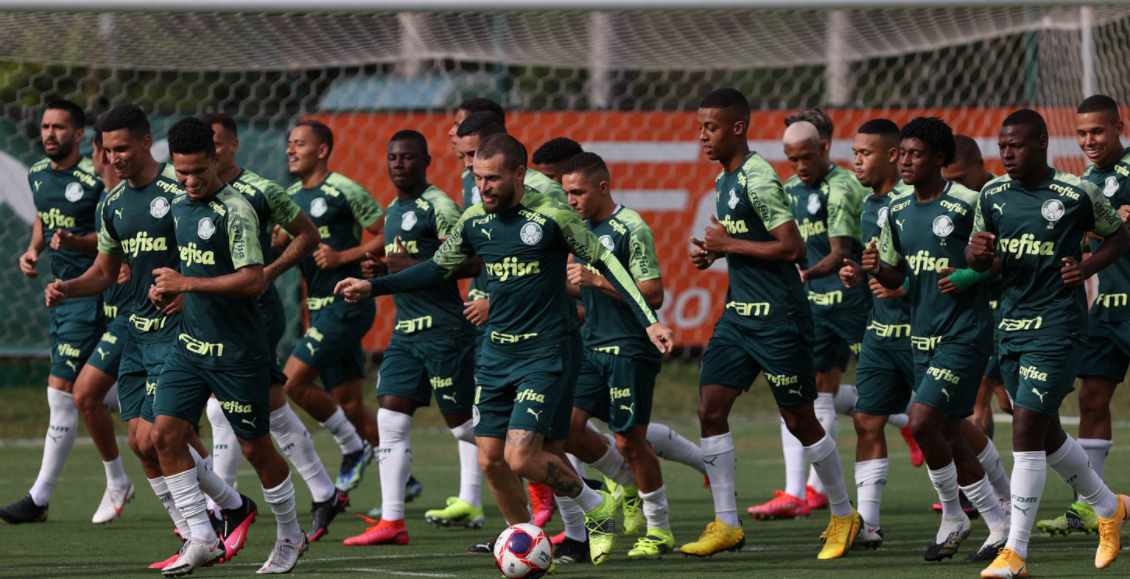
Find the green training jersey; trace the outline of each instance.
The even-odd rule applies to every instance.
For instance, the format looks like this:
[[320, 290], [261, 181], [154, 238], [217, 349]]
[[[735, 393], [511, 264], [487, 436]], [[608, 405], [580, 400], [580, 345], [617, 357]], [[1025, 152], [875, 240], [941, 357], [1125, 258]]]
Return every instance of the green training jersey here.
[[[1099, 293], [1091, 306], [1091, 315], [1096, 319], [1109, 322], [1116, 322], [1130, 319], [1130, 304], [1127, 299], [1130, 294], [1130, 252], [1122, 256], [1109, 266], [1098, 273]], [[1124, 151], [1124, 156], [1107, 168], [1100, 168], [1094, 165], [1089, 166], [1083, 174], [1083, 179], [1096, 185], [1114, 209], [1130, 204], [1130, 151]], [[1100, 240], [1088, 239], [1092, 253], [1100, 244]]]
[[[811, 310], [794, 263], [764, 261], [753, 257], [737, 254], [726, 254], [729, 282], [723, 316], [742, 325], [756, 328], [780, 324], [811, 315]], [[751, 153], [737, 170], [731, 173], [720, 171], [715, 181], [717, 214], [720, 222], [730, 235], [738, 239], [760, 242], [774, 241], [770, 231], [795, 219], [789, 208], [788, 198], [775, 171], [769, 163], [756, 153]]]
[[878, 246], [882, 262], [894, 266], [902, 266], [910, 280], [908, 293], [911, 303], [911, 345], [917, 361], [924, 361], [940, 342], [958, 342], [971, 346], [979, 352], [990, 352], [992, 342], [991, 317], [985, 285], [979, 283], [961, 292], [945, 294], [938, 287], [938, 281], [944, 277], [936, 272], [940, 269], [965, 266], [965, 249], [974, 226], [977, 193], [954, 182], [947, 182], [944, 192], [939, 197], [927, 202], [918, 201], [913, 193], [902, 194], [890, 200], [888, 214]]
[[83, 156], [76, 165], [66, 169], [58, 170], [52, 168], [49, 159], [40, 160], [29, 169], [28, 177], [37, 213], [42, 225], [42, 234], [51, 258], [50, 265], [54, 280], [68, 280], [78, 277], [93, 265], [94, 256], [73, 250], [50, 250], [50, 241], [58, 228], [78, 236], [85, 236], [96, 232], [97, 207], [104, 188], [101, 181], [94, 175], [92, 160]]
[[[851, 172], [833, 163], [819, 183], [811, 186], [795, 176], [786, 181], [784, 188], [789, 199], [791, 211], [806, 246], [806, 257], [801, 269], [810, 269], [831, 253], [830, 237], [847, 237], [852, 241], [849, 258], [858, 262], [862, 256], [861, 212], [864, 198], [870, 194], [870, 190], [862, 186]], [[871, 307], [870, 293], [867, 287], [845, 288], [838, 274], [809, 280], [806, 284], [813, 313], [820, 316], [857, 311]]]
[[1003, 176], [986, 184], [977, 207], [977, 221], [974, 232], [987, 231], [995, 235], [995, 252], [1003, 267], [1002, 320], [998, 328], [998, 338], [1004, 342], [1015, 336], [1061, 336], [1084, 340], [1088, 335], [1086, 291], [1082, 285], [1072, 288], [1063, 283], [1061, 272], [1064, 258], [1071, 257], [1081, 261], [1083, 242], [1088, 231], [1104, 237], [1117, 231], [1123, 223], [1097, 186], [1071, 174], [1056, 170], [1049, 179], [1030, 187]]
[[488, 286], [491, 296], [485, 339], [498, 350], [513, 353], [538, 351], [545, 346], [559, 347], [577, 327], [574, 304], [566, 289], [567, 254], [571, 253], [594, 266], [625, 298], [643, 327], [657, 322], [655, 315], [643, 300], [630, 275], [587, 228], [571, 208], [527, 188], [523, 198], [513, 207], [500, 213], [486, 214], [481, 204], [467, 209], [452, 234], [429, 261], [394, 275], [371, 280], [374, 295], [412, 291], [449, 277], [474, 255], [481, 256], [488, 275]]
[[[441, 238], [450, 237], [460, 218], [459, 208], [446, 193], [430, 184], [420, 195], [408, 200], [394, 199], [387, 209], [384, 236], [386, 255], [399, 252], [398, 242], [415, 259], [426, 260], [432, 257], [442, 244]], [[463, 314], [464, 307], [456, 279], [449, 280], [414, 292], [393, 295], [396, 312], [394, 334], [401, 339], [422, 341], [470, 335], [473, 327]]]
[[[264, 178], [249, 170], [241, 169], [239, 175], [229, 185], [244, 196], [253, 208], [258, 222], [257, 240], [262, 251], [265, 266], [272, 263], [274, 257], [271, 250], [274, 225], [286, 226], [291, 223], [301, 212], [282, 186], [275, 182]], [[281, 304], [281, 297], [272, 282], [258, 300], [261, 306]]]
[[[331, 172], [323, 182], [312, 188], [303, 188], [301, 182], [293, 184], [287, 192], [296, 205], [310, 217], [318, 229], [322, 242], [338, 252], [358, 247], [361, 243], [363, 231], [382, 217], [383, 210], [362, 186], [338, 173]], [[307, 286], [307, 303], [310, 310], [317, 310], [334, 300], [334, 289], [339, 281], [349, 277], [361, 278], [360, 262], [349, 263], [333, 270], [324, 270], [318, 266], [311, 253], [298, 264]]]
[[[585, 348], [620, 356], [659, 360], [662, 356], [651, 342], [645, 331], [636, 320], [633, 310], [625, 303], [598, 290], [582, 287], [580, 291], [587, 318], [581, 328], [582, 339]], [[654, 243], [654, 236], [649, 226], [636, 211], [618, 205], [613, 214], [601, 222], [586, 221], [587, 228], [630, 274], [635, 283], [661, 278]], [[595, 274], [600, 275], [596, 270], [578, 258], [577, 263], [585, 264]]]
[[[255, 210], [241, 192], [226, 184], [215, 194], [202, 200], [193, 200], [186, 193], [173, 198], [171, 210], [175, 227], [182, 275], [191, 278], [214, 278], [231, 274], [244, 267], [263, 264], [264, 260], [259, 240], [259, 225]], [[207, 368], [259, 367], [269, 362], [266, 330], [256, 302], [256, 297], [229, 297], [199, 293], [185, 293], [184, 308], [177, 340], [179, 351], [196, 365]], [[267, 382], [260, 385], [248, 384], [249, 388], [268, 387]]]
[[122, 255], [131, 269], [129, 292], [132, 302], [130, 320], [134, 339], [142, 344], [175, 341], [181, 316], [177, 313], [167, 317], [149, 299], [148, 290], [154, 283], [153, 270], [161, 268], [180, 269], [180, 260], [173, 217], [169, 215], [172, 199], [183, 193], [171, 164], [165, 162], [159, 166], [157, 177], [141, 187], [135, 187], [123, 180], [104, 201], [101, 214], [102, 226], [98, 238], [98, 251], [108, 255]]
[[527, 167], [524, 180], [524, 184], [528, 189], [532, 189], [536, 192], [555, 200], [563, 204], [568, 205], [567, 195], [560, 183], [556, 182], [537, 170]]
[[[872, 297], [872, 304], [863, 341], [864, 347], [873, 348], [906, 350], [910, 348], [911, 322], [911, 302], [908, 296], [898, 298], [880, 299], [868, 290]], [[869, 246], [873, 241], [878, 248], [883, 228], [888, 219], [890, 202], [894, 197], [912, 192], [912, 188], [906, 185], [900, 180], [894, 189], [883, 195], [868, 194], [863, 202], [861, 221], [861, 232], [864, 243]]]
[[[128, 314], [132, 303], [132, 296], [130, 284], [122, 284], [114, 283], [103, 295], [103, 309], [105, 317], [109, 320], [117, 317], [119, 313]], [[101, 216], [105, 202], [112, 192], [104, 189], [97, 206], [96, 216]], [[96, 219], [96, 232], [101, 236], [102, 226], [102, 219]]]
[[[465, 168], [462, 173], [461, 177], [463, 193], [463, 207], [465, 211], [475, 205], [481, 203], [481, 197], [473, 174], [470, 170]], [[472, 279], [467, 297], [468, 302], [479, 299], [489, 299], [489, 294], [487, 291], [487, 276], [485, 268], [479, 275]], [[481, 332], [482, 327], [476, 327]]]

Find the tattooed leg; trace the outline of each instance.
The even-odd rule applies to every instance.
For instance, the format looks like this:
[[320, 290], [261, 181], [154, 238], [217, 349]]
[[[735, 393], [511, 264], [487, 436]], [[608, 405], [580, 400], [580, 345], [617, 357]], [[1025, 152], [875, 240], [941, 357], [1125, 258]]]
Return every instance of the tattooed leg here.
[[583, 483], [564, 456], [564, 441], [546, 443], [542, 434], [524, 430], [510, 430], [507, 435], [505, 455], [506, 461], [517, 475], [545, 484], [551, 488], [556, 495], [574, 497], [580, 494]]

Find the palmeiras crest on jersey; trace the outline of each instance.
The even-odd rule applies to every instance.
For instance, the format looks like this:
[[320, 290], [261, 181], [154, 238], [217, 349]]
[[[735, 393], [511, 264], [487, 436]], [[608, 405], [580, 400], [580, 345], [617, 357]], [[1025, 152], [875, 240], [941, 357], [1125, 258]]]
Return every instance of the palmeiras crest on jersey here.
[[198, 224], [198, 228], [197, 232], [200, 239], [207, 240], [212, 237], [216, 230], [216, 229], [212, 221], [209, 217], [203, 217]]
[[416, 215], [412, 210], [402, 215], [401, 222], [401, 228], [406, 231], [411, 230], [416, 224], [418, 220]]
[[170, 203], [166, 198], [158, 196], [153, 199], [150, 204], [150, 213], [152, 217], [160, 219], [167, 215], [170, 209]]
[[528, 245], [536, 245], [542, 238], [542, 230], [540, 225], [534, 222], [528, 222], [520, 229], [520, 237], [522, 241]]
[[1054, 228], [1054, 224], [1064, 216], [1065, 212], [1065, 206], [1059, 199], [1049, 199], [1042, 204], [1041, 209], [1041, 215], [1048, 220], [1048, 229]]
[[1104, 184], [1103, 194], [1109, 198], [1114, 196], [1117, 192], [1119, 188], [1119, 184], [1117, 179], [1114, 175], [1106, 177]]
[[327, 203], [323, 197], [319, 197], [312, 200], [310, 206], [310, 215], [313, 217], [320, 217], [324, 215], [328, 208]]
[[84, 192], [81, 184], [77, 182], [71, 182], [66, 187], [64, 195], [67, 201], [74, 203], [82, 199]]

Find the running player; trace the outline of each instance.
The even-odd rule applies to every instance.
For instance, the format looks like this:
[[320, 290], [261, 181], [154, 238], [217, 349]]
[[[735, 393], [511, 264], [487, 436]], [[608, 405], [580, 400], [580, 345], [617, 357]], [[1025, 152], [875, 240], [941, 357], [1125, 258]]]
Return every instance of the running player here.
[[[1106, 457], [1113, 445], [1111, 430], [1110, 404], [1116, 387], [1124, 379], [1130, 360], [1129, 307], [1126, 294], [1130, 292], [1130, 256], [1124, 255], [1098, 274], [1100, 294], [1096, 297], [1089, 314], [1090, 336], [1080, 364], [1082, 386], [1079, 392], [1080, 411], [1079, 444], [1087, 453], [1090, 464], [1100, 478], [1104, 478]], [[1083, 179], [1097, 186], [1125, 221], [1130, 212], [1130, 158], [1119, 139], [1124, 128], [1117, 103], [1106, 95], [1094, 95], [1084, 100], [1078, 107], [1076, 121], [1079, 146], [1092, 162], [1083, 175]], [[1084, 500], [1076, 500], [1063, 515], [1052, 520], [1037, 522], [1036, 529], [1053, 535], [1074, 532], [1093, 532], [1097, 530], [1098, 517]], [[1095, 251], [1102, 241], [1092, 237], [1089, 241], [1091, 251]]]
[[[60, 100], [48, 103], [42, 117], [40, 134], [47, 157], [30, 167], [28, 179], [37, 213], [28, 250], [18, 258], [21, 271], [28, 278], [38, 278], [36, 267], [41, 253], [50, 248], [52, 278], [57, 281], [74, 279], [91, 266], [96, 250], [96, 209], [104, 186], [94, 173], [91, 161], [82, 157], [79, 149], [85, 130], [84, 111], [73, 102]], [[78, 415], [72, 392], [81, 368], [94, 351], [105, 326], [101, 295], [92, 295], [48, 310], [51, 364], [47, 391], [49, 423], [40, 470], [29, 492], [23, 499], [0, 509], [0, 518], [8, 523], [46, 522], [50, 497], [77, 435]]]
[[943, 178], [940, 170], [953, 161], [955, 147], [952, 130], [939, 118], [918, 117], [901, 129], [899, 170], [905, 184], [915, 189], [891, 199], [878, 250], [873, 243], [864, 253], [862, 268], [888, 289], [901, 289], [908, 277], [911, 303], [911, 343], [915, 364], [915, 392], [910, 427], [926, 459], [929, 477], [943, 507], [943, 520], [924, 557], [928, 562], [951, 558], [972, 532], [971, 520], [961, 509], [958, 494], [962, 490], [984, 518], [991, 532], [975, 559], [991, 558], [1004, 544], [1009, 526], [993, 486], [975, 452], [962, 434], [963, 419], [972, 414], [979, 383], [992, 346], [991, 316], [980, 274], [965, 269], [962, 276], [951, 267], [963, 258], [966, 240], [973, 227], [976, 193]]
[[[963, 135], [954, 135], [956, 150], [954, 162], [943, 169], [943, 177], [950, 181], [956, 182], [973, 191], [980, 192], [988, 182], [997, 177], [985, 168], [980, 149], [976, 141], [970, 137]], [[995, 345], [979, 387], [978, 396], [973, 415], [969, 420], [982, 429], [991, 440], [994, 433], [991, 403], [994, 393], [1001, 409], [1007, 413], [1011, 413], [1011, 406], [1004, 388], [1000, 372], [999, 358]], [[994, 320], [994, 333], [1000, 322], [1001, 278], [997, 270], [994, 276], [983, 282], [987, 284], [989, 298]]]
[[[650, 420], [654, 386], [662, 359], [611, 282], [589, 269], [587, 263], [578, 261], [567, 266], [570, 296], [582, 299], [588, 316], [581, 328], [584, 350], [573, 404], [570, 442], [566, 446], [580, 452], [582, 439], [589, 439], [588, 447], [597, 449], [591, 458], [602, 461], [607, 439], [587, 428], [590, 416], [606, 421], [615, 434], [616, 448], [635, 475], [624, 499], [624, 534], [635, 535], [646, 519], [646, 533], [627, 554], [631, 558], [657, 557], [672, 551], [675, 545], [668, 518], [668, 505], [660, 465], [646, 437]], [[616, 203], [611, 194], [611, 177], [605, 162], [595, 153], [581, 153], [565, 161], [560, 171], [570, 204], [601, 243], [631, 274], [632, 280], [651, 309], [659, 310], [665, 296], [651, 230], [638, 213]], [[584, 535], [583, 518], [577, 526], [565, 528], [565, 539], [555, 550], [555, 558], [583, 556]], [[570, 523], [562, 503], [562, 516]]]
[[[1003, 278], [1003, 309], [998, 348], [1005, 385], [1014, 404], [1013, 427], [1012, 524], [1007, 544], [981, 577], [1025, 577], [1028, 541], [1044, 488], [1047, 467], [1051, 467], [1098, 515], [1100, 542], [1095, 558], [1096, 568], [1107, 568], [1117, 557], [1121, 548], [1120, 531], [1130, 515], [1130, 497], [1113, 494], [1091, 467], [1085, 450], [1061, 428], [1058, 412], [1063, 398], [1072, 391], [1088, 336], [1087, 305], [1083, 281], [1118, 260], [1130, 246], [1130, 234], [1096, 185], [1048, 166], [1048, 131], [1043, 117], [1033, 110], [1023, 109], [1010, 114], [1003, 122], [999, 139], [1001, 157], [1008, 175], [988, 183], [977, 204], [975, 229], [965, 256], [975, 270], [988, 271], [999, 257]], [[1082, 263], [1082, 243], [1088, 231], [1105, 238]]]
[[789, 431], [801, 441], [807, 459], [815, 466], [826, 486], [832, 514], [820, 560], [846, 556], [860, 528], [860, 518], [849, 502], [834, 437], [825, 431], [814, 414], [813, 402], [817, 397], [812, 357], [813, 332], [810, 311], [795, 264], [805, 259], [805, 246], [776, 172], [760, 155], [749, 151], [747, 136], [751, 108], [744, 95], [733, 89], [718, 89], [702, 100], [698, 112], [699, 136], [705, 155], [723, 166], [715, 182], [718, 218], [714, 216], [703, 240], [692, 239], [691, 263], [698, 269], [708, 269], [720, 256], [727, 259], [730, 280], [724, 313], [718, 321], [702, 362], [699, 413], [703, 459], [710, 481], [716, 517], [697, 541], [681, 546], [682, 553], [702, 557], [720, 552], [740, 550], [746, 541], [737, 513], [734, 482], [735, 454], [728, 418], [737, 397], [749, 388], [763, 370]]
[[491, 306], [488, 336], [479, 355], [475, 401], [475, 432], [483, 468], [496, 502], [510, 525], [530, 521], [518, 475], [549, 485], [558, 497], [571, 497], [585, 512], [593, 564], [605, 563], [615, 545], [615, 502], [610, 494], [587, 487], [564, 459], [563, 442], [568, 436], [572, 394], [581, 354], [580, 338], [565, 285], [567, 253], [572, 253], [596, 267], [627, 299], [641, 324], [646, 325], [649, 338], [664, 353], [671, 347], [671, 331], [658, 322], [626, 272], [569, 208], [523, 185], [525, 180], [525, 148], [513, 137], [497, 134], [484, 139], [470, 157], [484, 203], [468, 210], [440, 250], [428, 262], [388, 277], [365, 281], [347, 278], [336, 288], [349, 300], [364, 299], [373, 294], [403, 293], [442, 282], [476, 254], [481, 255], [490, 276]]
[[[119, 365], [118, 385], [122, 419], [128, 422], [130, 447], [138, 456], [152, 488], [175, 523], [186, 550], [193, 536], [192, 528], [176, 503], [177, 497], [163, 473], [153, 439], [154, 399], [156, 386], [166, 359], [175, 348], [183, 299], [151, 300], [155, 269], [180, 267], [174, 220], [169, 216], [172, 198], [182, 192], [171, 165], [158, 163], [151, 155], [152, 138], [148, 118], [136, 105], [122, 105], [109, 110], [101, 120], [102, 139], [110, 163], [121, 182], [102, 204], [97, 256], [92, 266], [77, 278], [50, 283], [44, 293], [50, 307], [68, 300], [101, 294], [117, 282], [123, 259], [130, 263], [131, 333]], [[236, 492], [215, 474], [197, 449], [204, 448], [190, 428], [188, 453], [195, 464], [195, 473], [179, 472], [178, 483], [190, 478], [223, 509], [223, 520], [208, 522], [219, 527], [225, 547], [221, 556], [229, 560], [244, 546], [249, 525], [258, 517], [255, 502]], [[180, 557], [180, 552], [166, 560], [152, 564], [151, 568], [164, 569]], [[213, 533], [200, 531], [205, 541]]]
[[562, 170], [565, 162], [575, 156], [584, 152], [580, 144], [573, 140], [566, 137], [558, 137], [548, 141], [535, 150], [531, 158], [534, 168], [550, 179], [560, 183], [564, 182]]
[[[318, 228], [321, 240], [317, 250], [299, 262], [299, 268], [306, 283], [306, 305], [310, 315], [310, 327], [293, 351], [284, 368], [286, 394], [331, 433], [343, 452], [343, 459], [336, 486], [347, 492], [358, 485], [379, 441], [375, 413], [365, 405], [363, 394], [364, 356], [361, 341], [374, 322], [376, 309], [374, 300], [363, 300], [355, 304], [344, 303], [333, 295], [334, 284], [341, 279], [360, 275], [360, 262], [368, 252], [382, 253], [383, 211], [363, 187], [342, 175], [328, 170], [328, 160], [333, 150], [333, 132], [316, 119], [296, 123], [289, 136], [287, 151], [289, 172], [300, 179], [287, 190], [288, 195]], [[320, 376], [325, 390], [314, 387], [314, 380]], [[373, 236], [367, 241], [362, 240], [363, 229]], [[289, 242], [289, 236], [276, 236], [284, 245]]]
[[[434, 391], [438, 407], [455, 439], [474, 445], [472, 406], [474, 394], [474, 330], [463, 314], [463, 302], [455, 279], [477, 275], [482, 263], [474, 259], [447, 282], [415, 292], [392, 296], [397, 311], [393, 335], [383, 357], [377, 388], [381, 447], [378, 452], [382, 492], [382, 518], [361, 535], [344, 540], [346, 545], [408, 544], [409, 535], [404, 522], [405, 489], [412, 457], [408, 432], [414, 412], [421, 406], [429, 406]], [[395, 274], [431, 258], [453, 231], [461, 212], [449, 196], [426, 180], [431, 161], [425, 137], [417, 131], [405, 130], [395, 133], [388, 144], [386, 156], [390, 178], [398, 194], [386, 210], [385, 251], [388, 273]], [[481, 473], [476, 455], [460, 454], [460, 486], [458, 496], [449, 498], [446, 508], [425, 513], [428, 522], [478, 529], [485, 524], [481, 502]]]
[[153, 436], [165, 477], [178, 508], [188, 521], [193, 535], [178, 559], [162, 571], [165, 576], [180, 576], [225, 557], [223, 543], [211, 533], [205, 498], [198, 487], [196, 472], [186, 443], [211, 394], [217, 395], [245, 456], [257, 472], [277, 523], [277, 541], [266, 563], [259, 569], [258, 574], [290, 573], [308, 544], [297, 522], [294, 492], [286, 462], [272, 444], [269, 434], [270, 365], [274, 358], [268, 353], [267, 333], [256, 301], [267, 288], [256, 212], [241, 193], [218, 179], [214, 133], [209, 122], [188, 116], [172, 125], [167, 136], [175, 174], [184, 192], [173, 199], [170, 208], [181, 262], [179, 271], [166, 267], [154, 270], [154, 286], [150, 293], [158, 303], [183, 294], [184, 309], [177, 340], [162, 369], [153, 403], [154, 423]]
[[[856, 544], [869, 548], [879, 548], [884, 538], [880, 523], [880, 506], [883, 488], [889, 476], [889, 464], [884, 426], [893, 422], [910, 442], [909, 417], [905, 414], [913, 393], [914, 367], [910, 346], [911, 303], [904, 288], [889, 290], [881, 285], [876, 278], [864, 279], [864, 273], [855, 261], [847, 258], [839, 274], [845, 286], [859, 286], [868, 281], [873, 300], [856, 371], [856, 385], [859, 395], [853, 422], [857, 435], [855, 473], [858, 509], [863, 522]], [[855, 174], [861, 184], [873, 189], [863, 202], [861, 221], [862, 239], [869, 244], [878, 241], [888, 216], [890, 199], [907, 191], [899, 174], [899, 128], [889, 119], [875, 119], [862, 124], [853, 141]], [[911, 448], [917, 450], [917, 466], [922, 465], [921, 451], [915, 442]]]
[[[319, 238], [318, 230], [304, 213], [294, 204], [281, 186], [239, 166], [235, 158], [239, 149], [238, 128], [234, 118], [222, 113], [212, 113], [201, 116], [213, 128], [218, 173], [221, 181], [242, 193], [255, 211], [258, 221], [258, 239], [264, 254], [267, 289], [257, 300], [267, 331], [271, 381], [269, 422], [271, 435], [309, 487], [312, 497], [312, 528], [306, 535], [311, 542], [316, 541], [327, 533], [329, 524], [348, 505], [349, 499], [345, 492], [335, 488], [325, 469], [306, 428], [288, 404], [283, 388], [287, 378], [280, 370], [277, 358], [277, 346], [286, 329], [286, 319], [281, 298], [272, 282], [305, 257], [317, 246]], [[235, 432], [227, 420], [219, 400], [214, 395], [208, 400], [207, 415], [212, 425], [215, 469], [217, 474], [233, 487], [242, 457]], [[272, 258], [270, 249], [273, 226], [284, 228], [293, 240], [276, 260]]]

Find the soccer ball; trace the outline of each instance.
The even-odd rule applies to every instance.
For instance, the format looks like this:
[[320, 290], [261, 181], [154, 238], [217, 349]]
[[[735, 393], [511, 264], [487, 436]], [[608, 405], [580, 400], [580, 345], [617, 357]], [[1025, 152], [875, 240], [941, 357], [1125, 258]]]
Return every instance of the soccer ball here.
[[550, 540], [541, 528], [529, 523], [524, 523], [510, 527], [497, 537], [494, 549], [494, 555], [497, 566], [504, 576], [511, 579], [536, 579], [542, 577], [549, 569], [552, 563], [553, 551]]

